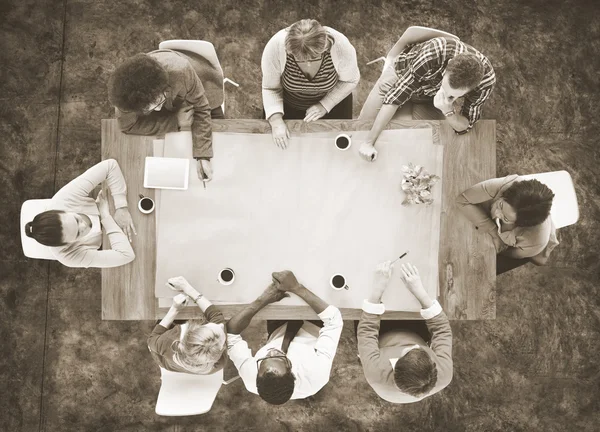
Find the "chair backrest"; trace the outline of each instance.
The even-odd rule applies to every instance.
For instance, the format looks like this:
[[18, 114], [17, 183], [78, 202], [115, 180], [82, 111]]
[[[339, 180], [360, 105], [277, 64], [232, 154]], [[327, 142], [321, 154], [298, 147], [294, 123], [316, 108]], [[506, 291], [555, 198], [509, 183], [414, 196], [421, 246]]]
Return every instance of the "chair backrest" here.
[[217, 54], [213, 44], [207, 41], [197, 40], [167, 40], [169, 41], [164, 41], [159, 44], [159, 49], [169, 49], [177, 51], [189, 51], [197, 54], [209, 61], [213, 67], [219, 71], [223, 76], [223, 71], [217, 56]]
[[223, 369], [211, 375], [200, 375], [172, 372], [160, 367], [161, 373], [161, 384], [156, 405], [156, 414], [164, 416], [182, 416], [197, 415], [207, 413], [211, 408], [222, 384], [223, 380]]
[[56, 260], [56, 258], [49, 247], [42, 245], [32, 238], [26, 236], [24, 227], [27, 223], [32, 221], [36, 215], [45, 211], [51, 199], [36, 199], [34, 200], [29, 200], [24, 202], [21, 208], [20, 221], [20, 229], [22, 248], [25, 256], [30, 258], [52, 260]]
[[422, 26], [411, 26], [405, 31], [411, 31], [417, 38], [420, 33], [424, 34], [423, 35], [423, 40], [427, 40], [431, 37], [426, 36], [432, 31], [436, 32], [441, 33], [446, 37], [455, 39], [460, 41], [460, 38], [457, 36], [448, 32], [440, 30]]
[[565, 170], [561, 171], [550, 172], [521, 176], [521, 178], [527, 180], [536, 179], [550, 188], [555, 194], [551, 210], [551, 216], [555, 226], [557, 229], [563, 227], [576, 223], [579, 217], [578, 203], [573, 182], [569, 173]]

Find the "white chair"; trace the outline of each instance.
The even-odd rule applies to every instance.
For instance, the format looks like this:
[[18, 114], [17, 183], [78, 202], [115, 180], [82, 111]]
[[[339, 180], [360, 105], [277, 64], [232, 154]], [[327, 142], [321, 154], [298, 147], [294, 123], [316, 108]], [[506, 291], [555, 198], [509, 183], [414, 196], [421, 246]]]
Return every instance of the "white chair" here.
[[[448, 38], [452, 38], [460, 41], [459, 37], [450, 33], [443, 31], [431, 28], [420, 26], [412, 26], [407, 28], [400, 38], [398, 42], [399, 42], [404, 38], [410, 44], [418, 43], [423, 42], [430, 39], [443, 36]], [[374, 60], [368, 62], [367, 65], [370, 65], [379, 61], [385, 61], [387, 57], [381, 57]]]
[[209, 412], [212, 406], [223, 381], [223, 369], [211, 375], [201, 375], [173, 372], [160, 368], [161, 372], [161, 385], [158, 396], [155, 410], [156, 414], [163, 416], [186, 416], [203, 414]]
[[[164, 41], [159, 44], [159, 49], [170, 49], [176, 51], [188, 51], [199, 55], [209, 61], [212, 66], [223, 76], [223, 71], [217, 56], [217, 54], [213, 44], [207, 41], [197, 40], [167, 40], [169, 41]], [[229, 83], [239, 88], [239, 84], [227, 78], [223, 78], [223, 92], [225, 92], [225, 83]], [[221, 106], [225, 113], [225, 101]]]
[[36, 199], [34, 200], [29, 200], [24, 202], [21, 208], [20, 221], [20, 229], [22, 248], [25, 256], [29, 258], [52, 260], [56, 260], [56, 259], [50, 248], [39, 243], [32, 238], [26, 236], [24, 227], [27, 223], [32, 221], [36, 215], [45, 211], [46, 211], [48, 203], [52, 200], [48, 199]]
[[573, 182], [569, 173], [565, 170], [561, 171], [550, 172], [521, 176], [522, 179], [528, 180], [535, 179], [546, 185], [554, 192], [555, 196], [553, 200], [551, 211], [551, 216], [557, 230], [558, 229], [576, 223], [579, 217], [578, 203]]

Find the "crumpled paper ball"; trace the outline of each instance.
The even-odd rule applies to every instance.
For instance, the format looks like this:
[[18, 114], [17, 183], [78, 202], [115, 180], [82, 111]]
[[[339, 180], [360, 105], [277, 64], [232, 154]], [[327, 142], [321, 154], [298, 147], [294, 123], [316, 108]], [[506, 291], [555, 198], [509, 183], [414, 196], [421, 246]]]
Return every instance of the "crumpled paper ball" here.
[[401, 186], [406, 195], [406, 197], [401, 205], [416, 204], [431, 204], [433, 200], [431, 192], [431, 187], [441, 179], [438, 175], [431, 174], [420, 165], [409, 164], [402, 166], [403, 178]]

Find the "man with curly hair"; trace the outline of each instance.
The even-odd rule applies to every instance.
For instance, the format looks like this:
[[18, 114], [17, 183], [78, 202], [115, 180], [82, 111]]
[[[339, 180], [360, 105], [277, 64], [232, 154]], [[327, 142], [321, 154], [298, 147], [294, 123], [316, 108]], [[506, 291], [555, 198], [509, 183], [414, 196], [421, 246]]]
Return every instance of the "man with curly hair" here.
[[359, 151], [361, 157], [371, 162], [378, 156], [375, 147], [377, 139], [391, 119], [405, 117], [419, 119], [446, 119], [458, 134], [467, 133], [481, 116], [482, 105], [489, 98], [496, 80], [494, 70], [489, 60], [474, 48], [454, 38], [437, 36], [441, 32], [433, 30], [427, 33], [430, 39], [423, 39], [424, 35], [422, 31], [411, 32], [412, 26], [404, 34], [388, 54], [382, 73], [363, 106], [359, 119], [374, 121], [372, 128]]
[[[212, 179], [212, 167], [210, 161], [213, 155], [211, 118], [224, 118], [220, 106], [222, 99], [218, 102], [218, 96], [214, 98], [212, 110], [202, 81], [199, 76], [198, 65], [202, 65], [202, 59], [195, 59], [181, 52], [165, 49], [161, 49], [145, 54], [138, 54], [128, 59], [118, 66], [109, 81], [109, 99], [116, 108], [116, 114], [121, 130], [126, 134], [149, 135], [161, 135], [168, 132], [191, 131], [193, 140], [193, 156], [196, 160], [198, 177], [206, 182]], [[215, 72], [206, 67], [202, 75], [210, 76]]]

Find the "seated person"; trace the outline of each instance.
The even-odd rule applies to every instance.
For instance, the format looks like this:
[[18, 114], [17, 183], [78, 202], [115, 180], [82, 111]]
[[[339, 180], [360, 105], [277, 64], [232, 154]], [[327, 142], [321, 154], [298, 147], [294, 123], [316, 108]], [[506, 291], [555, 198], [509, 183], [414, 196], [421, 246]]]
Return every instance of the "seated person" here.
[[352, 119], [352, 92], [358, 84], [360, 76], [355, 49], [345, 36], [332, 28], [325, 27], [315, 20], [305, 19], [299, 21], [275, 34], [266, 45], [263, 53], [261, 65], [263, 75], [262, 82], [262, 92], [265, 115], [271, 125], [274, 142], [282, 149], [288, 146], [289, 132], [283, 119], [303, 119], [308, 122], [320, 119]]
[[[291, 399], [303, 399], [315, 394], [327, 384], [343, 326], [341, 312], [335, 307], [328, 304], [299, 283], [291, 271], [273, 272], [273, 283], [256, 300], [228, 322], [228, 351], [231, 359], [237, 368], [247, 390], [258, 395], [268, 403], [276, 405], [283, 404]], [[280, 300], [291, 292], [303, 299], [315, 312], [324, 324], [322, 328], [308, 321], [288, 321], [277, 328], [269, 335], [267, 342], [254, 356], [240, 335], [250, 322], [253, 316], [266, 305]]]
[[554, 194], [547, 186], [536, 180], [523, 180], [517, 175], [510, 175], [506, 177], [487, 180], [474, 185], [457, 197], [456, 201], [463, 214], [480, 230], [491, 236], [497, 252], [497, 275], [530, 262], [539, 265], [545, 264], [551, 252], [558, 244], [555, 227], [550, 214]]
[[450, 384], [453, 374], [452, 345], [452, 332], [448, 319], [437, 300], [432, 300], [423, 287], [417, 268], [408, 263], [402, 265], [402, 279], [408, 289], [419, 301], [422, 307], [421, 314], [428, 330], [425, 335], [417, 329], [410, 328], [402, 321], [382, 321], [390, 324], [384, 331], [380, 316], [386, 311], [381, 299], [388, 285], [392, 270], [389, 261], [377, 267], [376, 280], [369, 299], [364, 301], [362, 316], [357, 328], [358, 349], [365, 376], [369, 384], [382, 399], [394, 403], [410, 403], [417, 402], [442, 390]]
[[[227, 361], [227, 350], [225, 324], [225, 320], [221, 311], [189, 284], [185, 278], [181, 277], [169, 278], [169, 283], [174, 289], [183, 293], [174, 297], [172, 306], [160, 323], [156, 325], [148, 339], [148, 347], [154, 359], [161, 367], [170, 371], [204, 375], [212, 374], [224, 368]], [[188, 321], [186, 325], [176, 325], [170, 328], [178, 313], [186, 306], [188, 302], [194, 302], [204, 313], [204, 319], [193, 319]]]
[[[126, 184], [118, 163], [113, 159], [108, 159], [97, 164], [63, 187], [52, 198], [45, 211], [35, 216], [34, 220], [25, 224], [25, 234], [40, 243], [49, 247], [58, 261], [69, 267], [91, 267], [102, 268], [117, 267], [131, 262], [135, 257], [131, 244], [132, 234], [137, 234], [127, 207]], [[88, 195], [103, 181], [107, 181], [115, 206], [114, 220], [111, 215], [108, 202], [101, 190], [95, 200]], [[112, 249], [99, 250], [102, 244], [102, 227], [107, 235]]]
[[442, 115], [459, 134], [468, 132], [480, 117], [482, 106], [489, 97], [496, 81], [494, 71], [489, 60], [474, 48], [455, 39], [443, 37], [433, 37], [432, 39], [413, 45], [414, 41], [409, 38], [401, 38], [391, 51], [381, 76], [370, 93], [359, 116], [359, 120], [374, 120], [374, 124], [359, 151], [361, 156], [368, 161], [374, 161], [377, 155], [375, 144], [379, 136], [398, 109], [411, 101], [432, 103], [436, 110], [436, 118]]
[[181, 52], [165, 49], [143, 54], [138, 54], [128, 59], [117, 67], [109, 81], [109, 99], [116, 108], [116, 114], [122, 132], [127, 134], [150, 135], [163, 135], [168, 132], [192, 130], [193, 156], [196, 160], [198, 178], [208, 182], [212, 177], [212, 168], [210, 160], [213, 156], [211, 118], [224, 118], [219, 104], [212, 112], [202, 81], [193, 66], [199, 59], [190, 57]]

